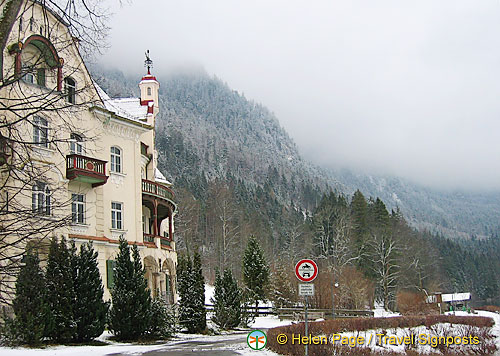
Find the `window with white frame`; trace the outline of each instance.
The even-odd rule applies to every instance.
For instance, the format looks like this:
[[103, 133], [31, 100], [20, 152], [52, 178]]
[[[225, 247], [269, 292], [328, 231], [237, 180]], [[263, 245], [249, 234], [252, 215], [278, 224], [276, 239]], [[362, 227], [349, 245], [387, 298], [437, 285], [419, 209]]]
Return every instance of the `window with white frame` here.
[[115, 146], [114, 146], [112, 147], [111, 148], [111, 171], [121, 173], [122, 171], [122, 163], [121, 165], [122, 159], [122, 153], [121, 149]]
[[82, 194], [77, 194], [73, 193], [72, 196], [72, 222], [75, 223], [80, 224], [84, 224], [85, 222], [85, 196]]
[[32, 211], [37, 214], [44, 215], [51, 215], [51, 192], [49, 187], [47, 183], [41, 182], [36, 182], [32, 188]]
[[72, 154], [78, 154], [82, 155], [84, 150], [83, 149], [83, 137], [80, 135], [75, 133], [71, 133], [70, 138], [70, 150]]
[[116, 202], [112, 202], [111, 207], [111, 225], [112, 229], [116, 229], [121, 230], [123, 229], [123, 203]]
[[39, 116], [35, 116], [33, 120], [33, 142], [37, 144], [42, 147], [48, 148], [49, 146], [49, 129], [48, 122], [46, 119]]
[[68, 77], [67, 76], [64, 80], [65, 88], [65, 93], [66, 101], [70, 103], [75, 104], [76, 102], [76, 83], [72, 78]]
[[45, 87], [46, 85], [46, 69], [44, 68], [35, 68], [34, 69], [32, 65], [23, 65], [22, 70], [24, 74], [22, 78], [23, 81], [30, 84], [37, 84], [37, 85]]

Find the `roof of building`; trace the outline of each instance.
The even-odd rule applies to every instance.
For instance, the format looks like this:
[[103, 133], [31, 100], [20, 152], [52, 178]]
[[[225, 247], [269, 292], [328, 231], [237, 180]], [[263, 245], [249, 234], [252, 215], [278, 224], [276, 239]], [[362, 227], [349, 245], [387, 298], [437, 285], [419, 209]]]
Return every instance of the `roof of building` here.
[[469, 300], [471, 299], [471, 293], [455, 293], [451, 294], [442, 294], [442, 301], [445, 302], [455, 302]]
[[152, 104], [152, 102], [146, 103], [146, 105], [141, 105], [141, 100], [138, 98], [110, 98], [108, 94], [96, 83], [94, 83], [98, 93], [102, 100], [107, 110], [116, 114], [119, 116], [123, 117], [137, 121], [144, 122], [147, 118], [147, 116], [152, 112], [149, 108]]
[[168, 181], [161, 171], [157, 168], [155, 170], [155, 181], [161, 183], [166, 184], [164, 185], [171, 186], [172, 184], [172, 183]]

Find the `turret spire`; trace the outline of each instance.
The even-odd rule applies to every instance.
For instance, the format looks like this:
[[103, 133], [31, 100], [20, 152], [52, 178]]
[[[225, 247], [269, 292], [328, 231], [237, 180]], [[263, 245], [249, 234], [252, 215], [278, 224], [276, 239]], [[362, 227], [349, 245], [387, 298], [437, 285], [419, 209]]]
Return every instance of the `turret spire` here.
[[151, 74], [150, 71], [150, 70], [153, 66], [153, 61], [150, 59], [149, 54], [149, 50], [147, 50], [145, 54], [146, 58], [145, 62], [144, 60], [145, 66], [146, 68], [147, 66], [148, 74], [149, 75]]

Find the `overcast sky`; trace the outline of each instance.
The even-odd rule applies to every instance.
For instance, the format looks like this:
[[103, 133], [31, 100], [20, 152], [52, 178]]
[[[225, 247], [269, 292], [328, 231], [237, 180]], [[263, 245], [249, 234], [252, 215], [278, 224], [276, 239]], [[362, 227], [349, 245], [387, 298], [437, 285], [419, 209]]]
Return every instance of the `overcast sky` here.
[[371, 172], [403, 176], [423, 184], [441, 187], [491, 188], [500, 189], [500, 0], [412, 0], [279, 1], [275, 0], [130, 0], [131, 4], [112, 8], [110, 48], [102, 59], [102, 63], [136, 74], [143, 72], [144, 49], [150, 49], [156, 73], [180, 66], [201, 65], [247, 97], [262, 103], [272, 110], [297, 144], [304, 155], [325, 166], [363, 168]]

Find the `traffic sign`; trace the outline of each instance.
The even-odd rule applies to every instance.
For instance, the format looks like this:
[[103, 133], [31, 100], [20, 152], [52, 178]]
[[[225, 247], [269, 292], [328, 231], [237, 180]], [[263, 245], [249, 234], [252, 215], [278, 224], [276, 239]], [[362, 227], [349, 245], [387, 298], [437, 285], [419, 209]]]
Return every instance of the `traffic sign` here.
[[314, 284], [304, 283], [299, 283], [299, 296], [314, 296]]
[[296, 264], [295, 268], [295, 272], [296, 276], [300, 281], [305, 282], [310, 282], [312, 281], [317, 277], [318, 273], [318, 269], [317, 264], [313, 261], [309, 259], [302, 259]]

